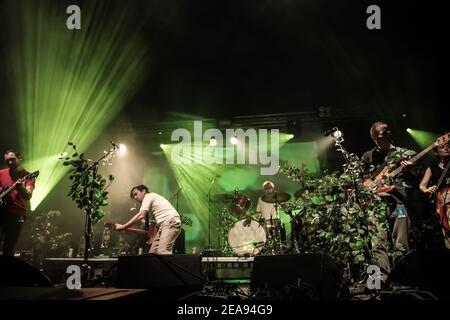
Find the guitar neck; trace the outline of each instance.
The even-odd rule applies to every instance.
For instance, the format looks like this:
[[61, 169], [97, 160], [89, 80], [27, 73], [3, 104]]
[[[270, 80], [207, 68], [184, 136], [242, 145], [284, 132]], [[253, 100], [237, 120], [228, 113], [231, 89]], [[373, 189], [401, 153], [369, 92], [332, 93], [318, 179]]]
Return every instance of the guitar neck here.
[[2, 199], [6, 197], [14, 188], [15, 184], [11, 185], [13, 186], [7, 187], [6, 188], [3, 192], [0, 193], [0, 199]]
[[[128, 228], [122, 231], [128, 232], [140, 234], [145, 235], [147, 234], [147, 230], [143, 229], [135, 228]], [[114, 225], [114, 223], [109, 222], [105, 222], [104, 224], [106, 228], [111, 228], [109, 229], [115, 230]]]
[[[418, 153], [416, 155], [409, 159], [407, 160], [409, 161], [413, 163], [414, 163], [422, 157], [428, 153], [435, 147], [435, 143], [432, 144], [425, 149]], [[391, 172], [389, 174], [390, 177], [393, 177], [400, 173], [403, 170], [404, 166], [402, 165], [398, 167], [398, 168]]]

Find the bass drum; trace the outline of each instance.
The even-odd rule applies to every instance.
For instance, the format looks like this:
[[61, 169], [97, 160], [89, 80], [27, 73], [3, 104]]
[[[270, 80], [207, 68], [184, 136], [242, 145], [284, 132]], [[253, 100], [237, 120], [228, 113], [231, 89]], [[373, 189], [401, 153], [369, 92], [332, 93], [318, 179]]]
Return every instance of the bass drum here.
[[265, 244], [266, 240], [266, 232], [264, 227], [258, 222], [252, 219], [242, 219], [236, 222], [230, 230], [228, 236], [228, 242], [234, 253], [239, 256], [253, 256], [259, 254]]

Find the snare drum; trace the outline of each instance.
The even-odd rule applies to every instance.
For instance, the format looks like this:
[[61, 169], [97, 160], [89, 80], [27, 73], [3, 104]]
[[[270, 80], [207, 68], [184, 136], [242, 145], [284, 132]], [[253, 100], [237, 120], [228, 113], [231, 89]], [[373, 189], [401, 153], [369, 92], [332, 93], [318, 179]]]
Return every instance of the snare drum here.
[[245, 255], [257, 255], [262, 249], [266, 241], [266, 233], [264, 228], [261, 224], [256, 221], [252, 219], [242, 219], [236, 222], [230, 230], [228, 236], [228, 241], [230, 246], [236, 255], [240, 256]]
[[251, 207], [251, 200], [246, 196], [239, 193], [235, 195], [229, 208], [230, 213], [235, 216], [239, 218], [243, 217], [247, 214], [247, 210]]

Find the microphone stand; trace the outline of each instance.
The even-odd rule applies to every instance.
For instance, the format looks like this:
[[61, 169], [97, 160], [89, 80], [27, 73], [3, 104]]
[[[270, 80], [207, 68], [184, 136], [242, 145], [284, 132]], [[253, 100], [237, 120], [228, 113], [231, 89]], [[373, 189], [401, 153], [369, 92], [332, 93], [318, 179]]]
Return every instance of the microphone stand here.
[[95, 192], [94, 191], [94, 182], [97, 175], [98, 169], [100, 162], [111, 156], [117, 148], [117, 146], [113, 144], [113, 146], [110, 150], [97, 160], [80, 175], [82, 176], [90, 172], [92, 173], [92, 182], [91, 186], [85, 186], [85, 190], [86, 194], [89, 194], [89, 205], [86, 211], [86, 218], [84, 228], [84, 232], [85, 244], [83, 260], [82, 269], [82, 277], [81, 281], [82, 287], [86, 287], [89, 276], [90, 271], [90, 267], [88, 261], [90, 254], [91, 249], [92, 221], [91, 217], [95, 210], [94, 205]]
[[[354, 154], [347, 151], [342, 144], [343, 140], [344, 142], [343, 133], [336, 127], [332, 129], [331, 137], [335, 140], [335, 146], [337, 150], [341, 153], [346, 163], [343, 165], [344, 171], [350, 175], [352, 179], [353, 185], [353, 193], [351, 189], [347, 189], [347, 204], [349, 208], [353, 205], [353, 200], [357, 203], [363, 212], [365, 211], [365, 207], [361, 205], [358, 187], [358, 180], [362, 170], [358, 156]], [[349, 280], [353, 278], [352, 275], [352, 271], [350, 267], [348, 267], [347, 276]], [[369, 228], [363, 223], [361, 223], [361, 227], [366, 228], [365, 232], [367, 233]]]
[[[342, 144], [344, 140], [343, 135], [337, 128], [333, 128], [333, 132], [331, 136], [335, 141], [335, 146], [337, 151], [341, 153], [346, 163], [343, 166], [345, 172], [350, 174], [352, 178], [354, 191], [355, 201], [360, 205], [359, 195], [358, 188], [357, 179], [358, 181], [358, 176], [361, 171], [359, 159], [356, 155], [347, 151]], [[339, 132], [339, 135], [334, 133]], [[349, 200], [350, 202], [350, 197]]]
[[208, 198], [208, 247], [203, 251], [209, 251], [209, 252], [213, 251], [212, 247], [211, 246], [211, 191], [213, 186], [215, 182], [217, 177], [215, 176], [214, 176], [211, 182], [208, 192], [207, 196]]
[[180, 188], [170, 197], [169, 201], [171, 201], [175, 196], [176, 198], [176, 210], [178, 213], [179, 209], [179, 204], [178, 206], [179, 200], [179, 194], [183, 188], [182, 187]]

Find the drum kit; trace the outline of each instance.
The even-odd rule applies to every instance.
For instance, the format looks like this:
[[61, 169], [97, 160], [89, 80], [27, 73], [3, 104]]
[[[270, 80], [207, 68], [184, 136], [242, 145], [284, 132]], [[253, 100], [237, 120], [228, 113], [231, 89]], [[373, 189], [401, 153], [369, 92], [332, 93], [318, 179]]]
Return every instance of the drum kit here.
[[260, 254], [281, 254], [286, 253], [287, 249], [286, 240], [286, 233], [283, 222], [281, 220], [278, 211], [280, 204], [290, 200], [291, 196], [283, 192], [277, 192], [267, 193], [262, 196], [261, 200], [269, 205], [273, 204], [269, 219], [260, 217], [256, 214], [250, 214], [252, 203], [249, 197], [239, 191], [235, 191], [227, 211], [231, 215], [238, 220], [232, 224], [228, 232], [228, 244], [235, 255], [242, 256], [252, 256]]

